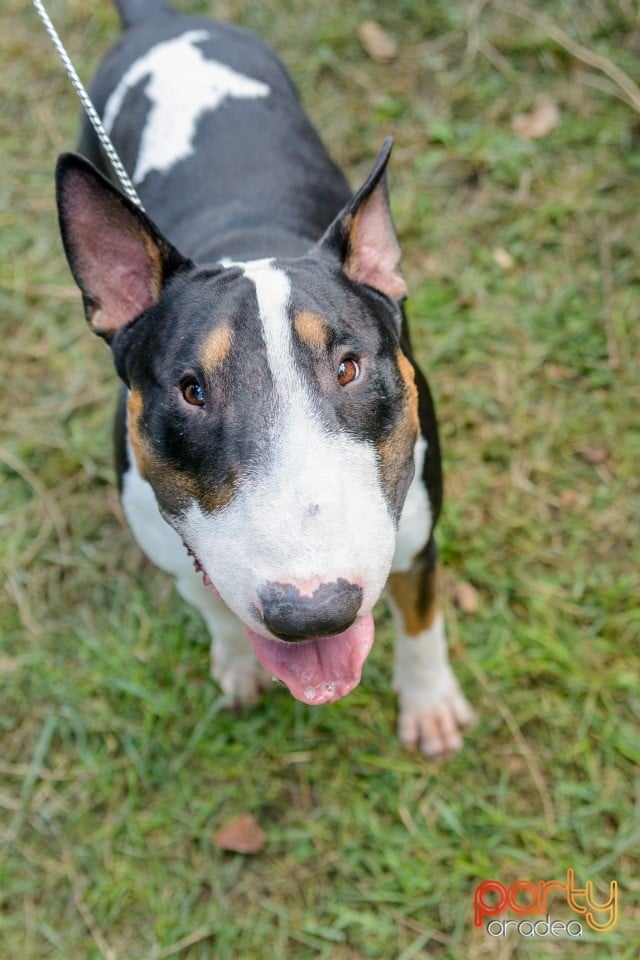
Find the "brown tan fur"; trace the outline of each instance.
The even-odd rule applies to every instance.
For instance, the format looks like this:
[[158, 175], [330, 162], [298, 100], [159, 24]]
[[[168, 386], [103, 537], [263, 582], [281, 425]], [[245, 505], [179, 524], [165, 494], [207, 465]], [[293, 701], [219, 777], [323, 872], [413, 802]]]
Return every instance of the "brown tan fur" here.
[[233, 338], [230, 325], [226, 324], [213, 330], [206, 339], [201, 349], [200, 358], [204, 368], [208, 372], [213, 372], [220, 368], [227, 358], [230, 352]]
[[397, 365], [405, 385], [403, 404], [398, 417], [396, 425], [389, 435], [378, 447], [380, 472], [384, 484], [388, 487], [393, 487], [397, 464], [403, 462], [409, 457], [415, 443], [419, 429], [418, 404], [418, 396], [413, 367], [402, 351], [398, 348], [396, 355]]
[[440, 608], [438, 598], [436, 567], [426, 570], [416, 564], [409, 571], [392, 573], [388, 581], [389, 592], [401, 615], [406, 633], [411, 637], [416, 637], [431, 627]]
[[128, 422], [128, 433], [139, 474], [148, 481], [148, 466], [151, 458], [147, 443], [143, 438], [140, 432], [143, 404], [142, 395], [133, 388], [129, 394], [127, 400]]
[[317, 314], [310, 312], [301, 312], [295, 316], [294, 326], [295, 332], [299, 339], [315, 353], [321, 353], [327, 348], [329, 336], [329, 332], [326, 320]]

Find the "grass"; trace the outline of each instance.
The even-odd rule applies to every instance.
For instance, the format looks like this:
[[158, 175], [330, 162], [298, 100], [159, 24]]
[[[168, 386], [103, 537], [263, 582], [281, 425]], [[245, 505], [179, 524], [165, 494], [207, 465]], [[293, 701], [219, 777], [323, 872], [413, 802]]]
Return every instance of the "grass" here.
[[[517, 4], [401, 0], [384, 8], [372, 3], [220, 2], [215, 13], [252, 27], [280, 50], [329, 146], [357, 184], [385, 134], [394, 134], [393, 201], [410, 287], [414, 339], [438, 401], [446, 464], [447, 500], [439, 541], [448, 579], [469, 581], [479, 590], [479, 610], [468, 615], [447, 603], [454, 665], [480, 717], [461, 754], [439, 768], [401, 750], [394, 737], [395, 705], [389, 688], [390, 622], [381, 606], [378, 640], [359, 689], [331, 708], [307, 709], [276, 688], [257, 709], [238, 717], [227, 714], [208, 675], [205, 630], [162, 575], [143, 561], [122, 521], [113, 482], [109, 442], [115, 383], [107, 350], [87, 332], [57, 239], [52, 191], [53, 158], [74, 144], [79, 106], [26, 0], [6, 0], [0, 15], [3, 115], [0, 254], [1, 350], [0, 553], [5, 584], [0, 612], [2, 708], [0, 715], [0, 940], [3, 958], [86, 960], [395, 958], [636, 958], [640, 918], [638, 728], [640, 449], [640, 118], [626, 81], [639, 83], [640, 20], [630, 0]], [[603, 895], [612, 879], [620, 883], [620, 922], [609, 935], [586, 934], [579, 945], [549, 938], [493, 938], [473, 925], [472, 892], [481, 880], [563, 879], [569, 866]], [[111, 5], [52, 0], [49, 6], [82, 76], [86, 79], [118, 30]], [[266, 850], [253, 858], [221, 853], [212, 840], [222, 822], [248, 810], [267, 832]], [[399, 60], [382, 67], [368, 59], [357, 37], [357, 24], [373, 15], [399, 40]], [[542, 94], [560, 107], [560, 125], [541, 140], [522, 141], [510, 129], [514, 115], [531, 111]], [[571, 917], [557, 900], [554, 916]]]

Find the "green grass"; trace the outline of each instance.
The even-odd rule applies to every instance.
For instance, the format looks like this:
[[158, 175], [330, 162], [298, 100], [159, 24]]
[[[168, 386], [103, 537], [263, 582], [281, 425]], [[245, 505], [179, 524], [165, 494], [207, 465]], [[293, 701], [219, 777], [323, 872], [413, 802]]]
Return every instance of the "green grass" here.
[[[242, 717], [227, 714], [208, 675], [205, 629], [163, 576], [143, 560], [123, 523], [112, 478], [109, 434], [115, 383], [107, 350], [87, 332], [57, 237], [52, 190], [54, 156], [74, 145], [79, 105], [27, 0], [5, 0], [0, 18], [3, 134], [0, 144], [1, 447], [0, 552], [3, 574], [0, 667], [0, 955], [5, 959], [117, 960], [443, 958], [636, 958], [640, 920], [639, 843], [640, 437], [640, 116], [611, 77], [611, 62], [640, 85], [638, 13], [630, 0], [561, 0], [512, 9], [541, 12], [571, 40], [604, 59], [589, 68], [543, 25], [514, 16], [505, 4], [402, 0], [394, 4], [221, 1], [215, 12], [255, 29], [279, 50], [332, 151], [358, 183], [385, 134], [394, 134], [393, 205], [405, 253], [415, 344], [438, 401], [446, 464], [447, 501], [439, 538], [448, 579], [473, 582], [481, 596], [477, 614], [465, 615], [447, 603], [454, 666], [480, 717], [461, 754], [441, 767], [401, 751], [394, 737], [395, 703], [389, 688], [391, 634], [388, 613], [379, 609], [379, 638], [360, 687], [347, 699], [322, 710], [303, 707], [278, 688]], [[473, 926], [472, 891], [481, 880], [562, 879], [569, 866], [603, 892], [612, 879], [620, 883], [620, 919], [615, 931], [575, 942], [493, 938]], [[48, 5], [85, 79], [118, 31], [110, 4], [53, 0]], [[251, 811], [267, 833], [265, 852], [252, 858], [220, 853], [212, 839], [225, 819]], [[562, 122], [548, 137], [524, 142], [511, 132], [512, 116], [529, 111], [542, 93], [558, 104]], [[357, 40], [357, 24], [373, 15], [397, 38], [402, 56], [387, 67], [370, 62]], [[510, 270], [495, 263], [497, 247], [513, 256]]]

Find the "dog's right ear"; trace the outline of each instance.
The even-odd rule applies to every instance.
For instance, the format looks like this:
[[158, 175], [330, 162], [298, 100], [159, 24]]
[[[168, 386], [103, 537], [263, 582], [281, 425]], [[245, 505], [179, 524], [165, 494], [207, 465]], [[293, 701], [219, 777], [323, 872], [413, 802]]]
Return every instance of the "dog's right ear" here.
[[338, 258], [344, 272], [351, 280], [368, 285], [401, 303], [407, 296], [407, 289], [400, 267], [400, 248], [393, 224], [386, 181], [386, 170], [393, 144], [392, 138], [388, 137], [383, 143], [373, 167], [364, 184], [328, 228], [313, 252], [325, 253]]
[[67, 153], [59, 157], [56, 170], [56, 194], [61, 235], [69, 266], [82, 295], [86, 317], [93, 331], [109, 342], [120, 328], [128, 324], [159, 299], [165, 283], [172, 274], [191, 265], [162, 235], [146, 214], [112, 185], [89, 161], [77, 154]]

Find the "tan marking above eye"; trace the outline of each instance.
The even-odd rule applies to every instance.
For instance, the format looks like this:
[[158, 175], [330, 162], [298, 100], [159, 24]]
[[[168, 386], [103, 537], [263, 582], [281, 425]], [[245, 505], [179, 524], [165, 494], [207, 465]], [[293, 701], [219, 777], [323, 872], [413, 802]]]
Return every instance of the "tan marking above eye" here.
[[294, 322], [294, 326], [295, 332], [299, 339], [314, 351], [320, 352], [327, 349], [329, 338], [329, 328], [326, 320], [319, 315], [312, 312], [305, 311], [296, 315]]
[[232, 330], [228, 324], [224, 324], [223, 326], [216, 328], [208, 335], [203, 344], [200, 351], [200, 359], [204, 370], [210, 372], [215, 370], [221, 366], [229, 355], [231, 349], [233, 338]]

